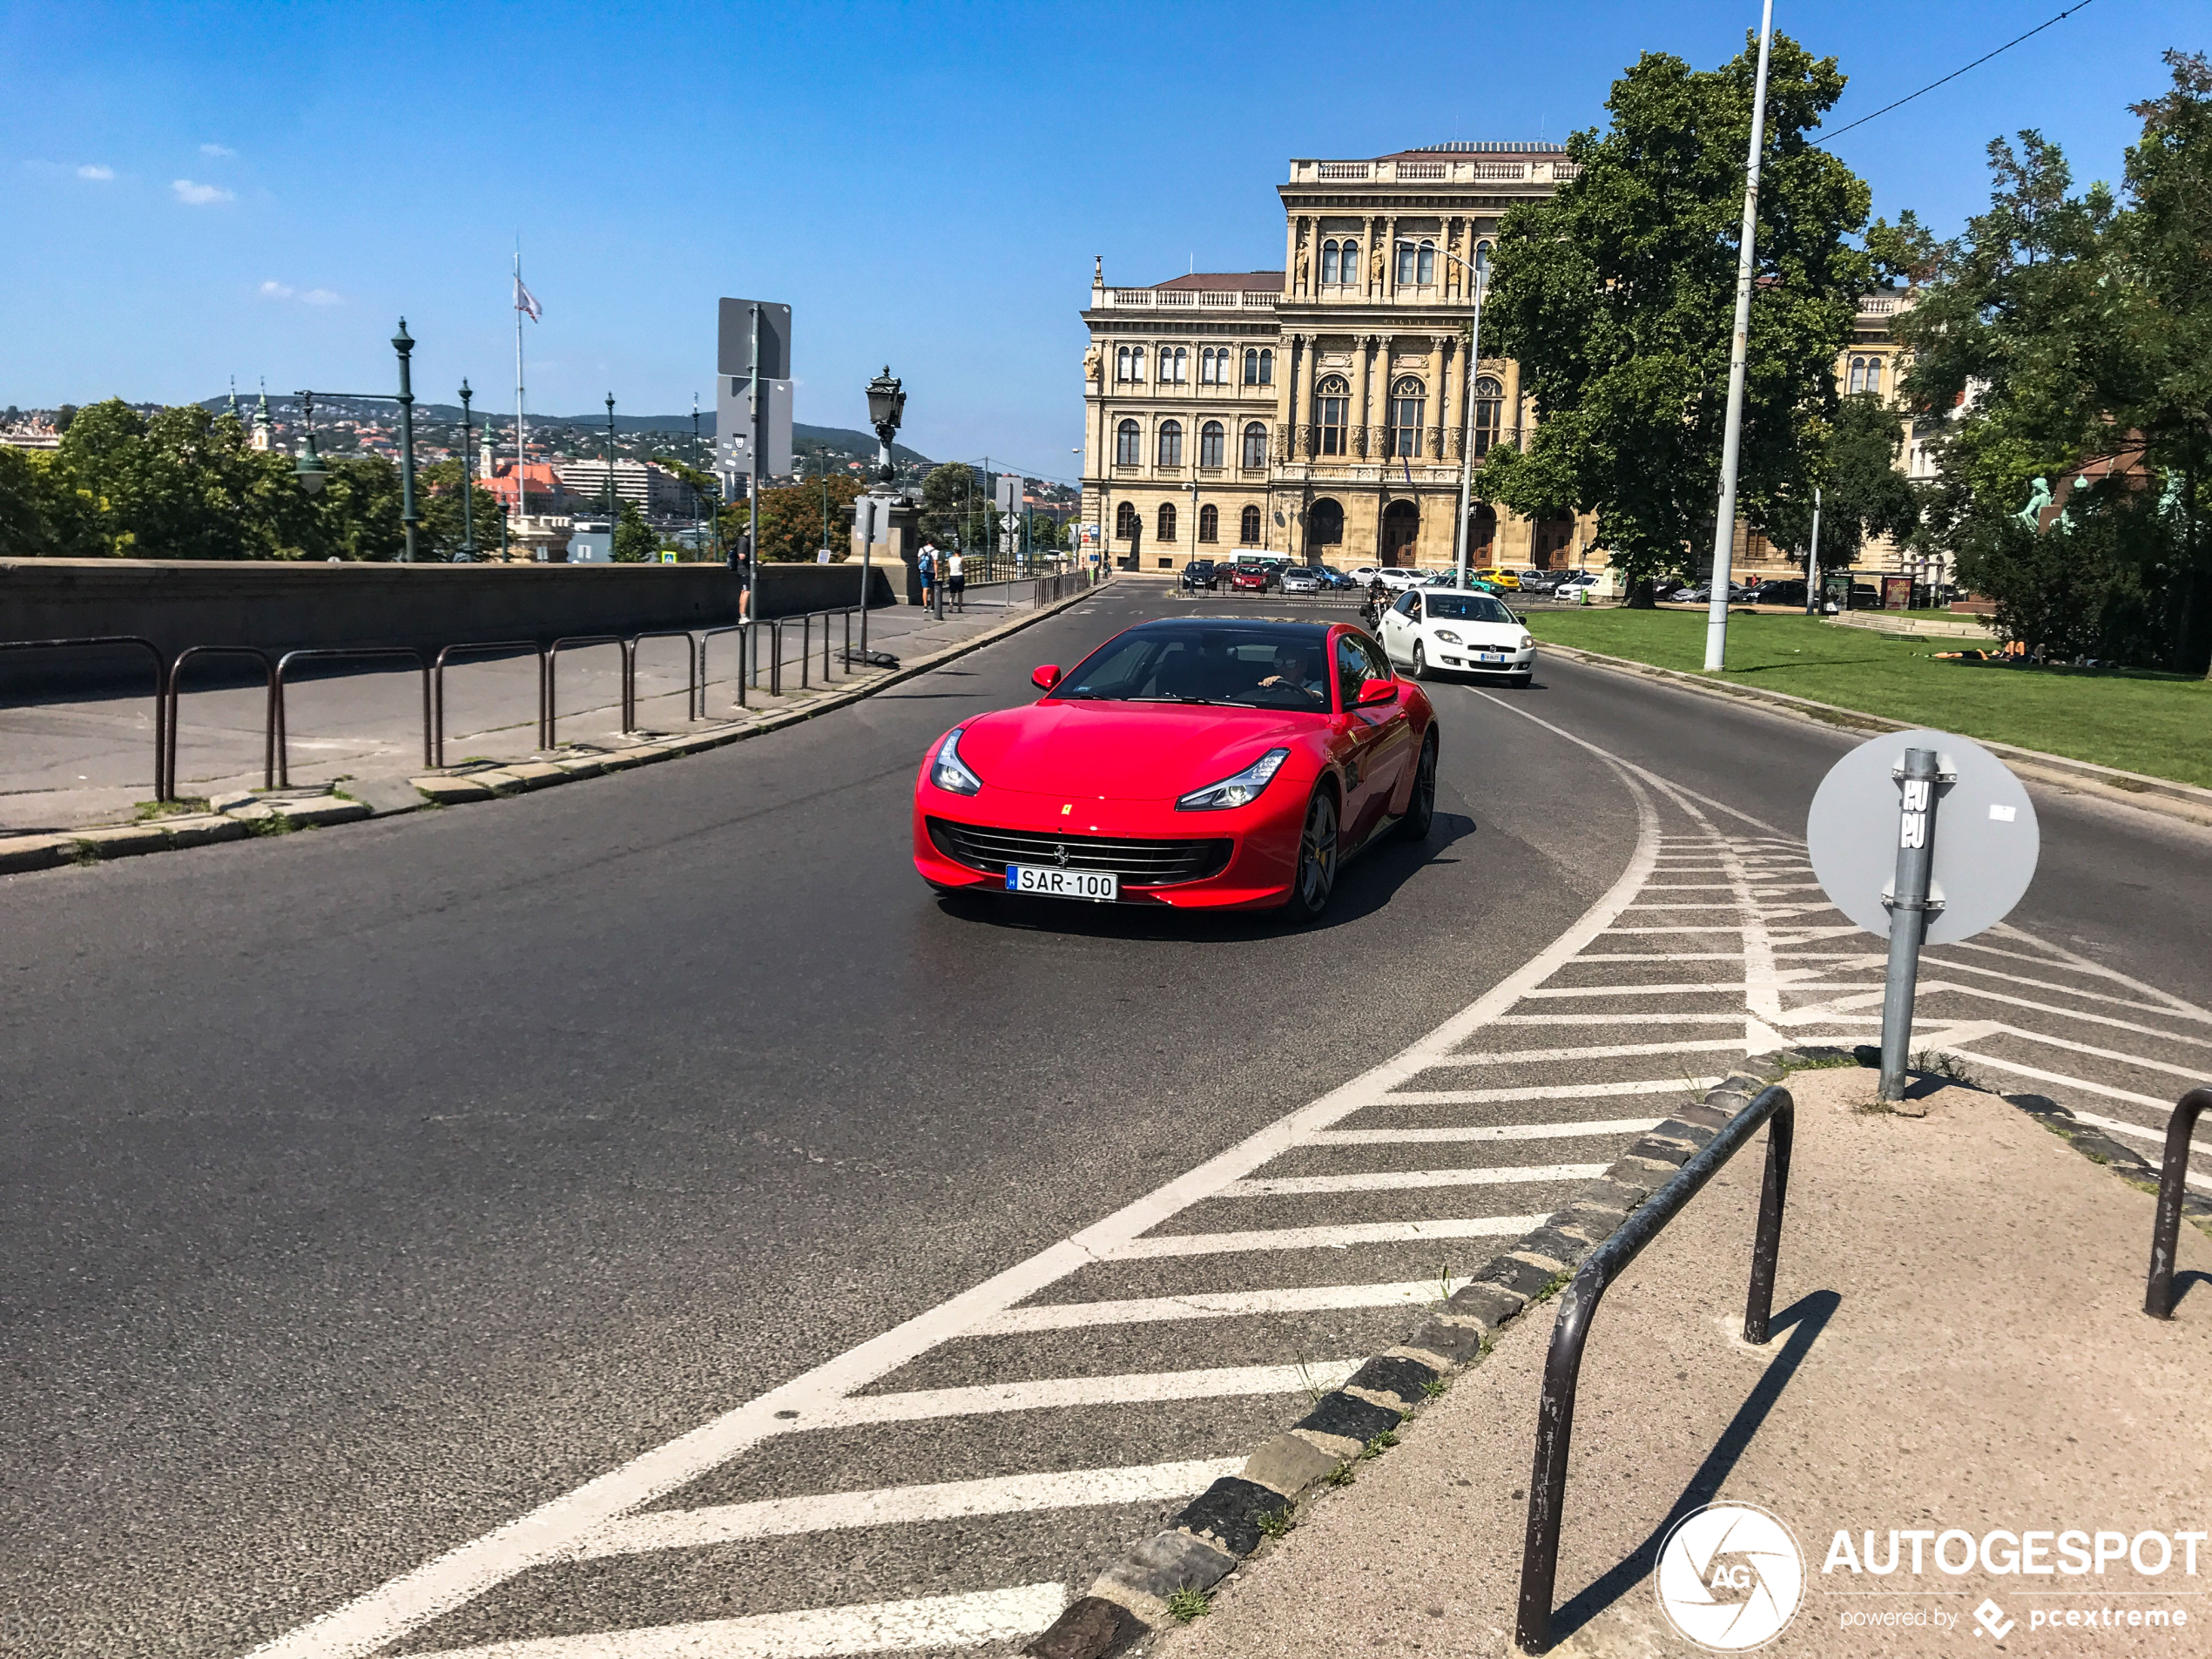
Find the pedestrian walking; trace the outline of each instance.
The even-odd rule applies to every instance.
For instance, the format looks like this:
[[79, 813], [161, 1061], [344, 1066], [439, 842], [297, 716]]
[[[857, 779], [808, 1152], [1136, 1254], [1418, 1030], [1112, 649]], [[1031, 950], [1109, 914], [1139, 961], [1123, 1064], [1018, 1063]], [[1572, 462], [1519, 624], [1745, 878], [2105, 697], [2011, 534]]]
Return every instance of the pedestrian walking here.
[[947, 593], [955, 610], [964, 611], [964, 556], [957, 550], [948, 555], [946, 564]]
[[749, 620], [752, 572], [750, 556], [750, 534], [742, 533], [731, 540], [728, 553], [729, 567], [737, 578], [738, 586], [738, 617], [741, 624]]
[[925, 610], [931, 605], [935, 567], [938, 553], [933, 543], [925, 543], [920, 550], [917, 558], [917, 568], [921, 586], [921, 604]]

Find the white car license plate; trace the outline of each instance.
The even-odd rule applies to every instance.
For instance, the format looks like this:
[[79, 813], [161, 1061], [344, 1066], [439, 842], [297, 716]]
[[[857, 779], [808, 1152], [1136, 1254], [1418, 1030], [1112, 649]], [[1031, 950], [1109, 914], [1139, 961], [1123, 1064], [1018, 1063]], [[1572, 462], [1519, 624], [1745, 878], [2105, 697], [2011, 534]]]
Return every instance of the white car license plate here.
[[1108, 902], [1118, 900], [1118, 876], [1117, 873], [1009, 864], [1006, 872], [1006, 887], [1009, 892]]

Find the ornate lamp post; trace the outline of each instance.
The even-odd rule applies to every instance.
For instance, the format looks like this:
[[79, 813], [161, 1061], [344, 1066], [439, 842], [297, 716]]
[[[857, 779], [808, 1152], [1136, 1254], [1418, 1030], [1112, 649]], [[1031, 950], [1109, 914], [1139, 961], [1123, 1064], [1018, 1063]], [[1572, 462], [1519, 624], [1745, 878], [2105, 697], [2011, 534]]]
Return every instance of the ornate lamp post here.
[[313, 425], [313, 393], [303, 391], [297, 395], [301, 404], [306, 432], [295, 465], [295, 479], [310, 496], [319, 495], [329, 482], [330, 472], [316, 449]]
[[617, 516], [613, 452], [615, 444], [614, 398], [610, 391], [605, 397], [608, 423], [605, 452], [605, 484], [610, 539]]
[[464, 535], [457, 562], [476, 563], [477, 550], [474, 537], [473, 516], [473, 469], [470, 439], [470, 403], [473, 393], [465, 377], [458, 391], [462, 408], [461, 462], [462, 469], [461, 484]]
[[893, 441], [902, 421], [906, 395], [898, 379], [891, 375], [887, 364], [880, 374], [868, 384], [867, 390], [870, 421], [880, 441], [879, 481], [887, 486], [896, 482], [892, 455]]
[[[324, 394], [361, 401], [395, 401], [400, 407], [401, 442], [401, 521], [404, 536], [403, 563], [416, 561], [418, 516], [415, 506], [415, 466], [412, 422], [411, 354], [414, 344], [402, 317], [392, 342], [398, 357], [399, 390], [395, 394]], [[314, 449], [312, 425], [313, 391], [302, 390], [294, 395], [300, 401], [309, 429], [295, 468], [295, 478], [310, 493], [318, 493], [328, 481], [328, 469]]]

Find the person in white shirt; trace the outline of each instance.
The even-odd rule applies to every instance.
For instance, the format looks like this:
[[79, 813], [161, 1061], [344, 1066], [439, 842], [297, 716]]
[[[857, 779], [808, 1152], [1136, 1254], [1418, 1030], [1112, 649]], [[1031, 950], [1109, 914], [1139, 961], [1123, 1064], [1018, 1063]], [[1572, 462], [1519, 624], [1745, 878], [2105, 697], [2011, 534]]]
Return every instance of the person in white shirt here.
[[956, 550], [946, 556], [946, 593], [956, 610], [964, 610], [964, 563], [962, 554]]

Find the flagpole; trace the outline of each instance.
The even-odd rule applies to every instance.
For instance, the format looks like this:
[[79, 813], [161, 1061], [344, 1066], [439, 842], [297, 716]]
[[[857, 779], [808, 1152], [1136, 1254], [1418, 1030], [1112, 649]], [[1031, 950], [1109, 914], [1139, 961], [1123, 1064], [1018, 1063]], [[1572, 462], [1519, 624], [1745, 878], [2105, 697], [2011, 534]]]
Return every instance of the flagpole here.
[[519, 526], [527, 511], [527, 483], [524, 447], [524, 394], [522, 281], [520, 275], [519, 240], [517, 237], [514, 271], [515, 291], [512, 300], [516, 319], [516, 421], [517, 503], [516, 516]]

